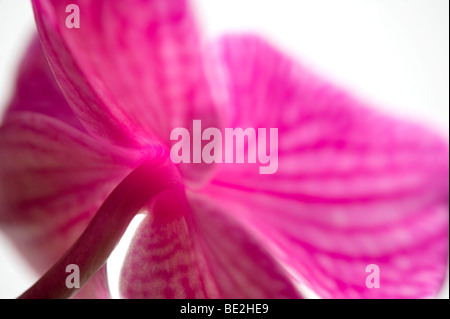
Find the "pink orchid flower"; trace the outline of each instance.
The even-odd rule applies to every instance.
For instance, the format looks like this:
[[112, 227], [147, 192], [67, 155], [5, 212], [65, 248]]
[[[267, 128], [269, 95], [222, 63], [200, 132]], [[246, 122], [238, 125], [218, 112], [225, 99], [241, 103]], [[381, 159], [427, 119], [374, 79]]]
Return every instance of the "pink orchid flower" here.
[[[25, 298], [59, 298], [64, 297], [109, 298], [105, 262], [136, 213], [147, 213], [127, 252], [120, 279], [121, 296], [130, 298], [300, 298], [304, 286], [325, 298], [415, 298], [435, 296], [445, 279], [448, 254], [449, 151], [447, 141], [418, 126], [387, 117], [323, 79], [256, 36], [230, 35], [204, 45], [187, 0], [76, 1], [81, 14], [80, 28], [66, 28], [66, 8], [73, 0], [32, 0], [40, 39], [33, 41], [21, 65], [16, 92], [4, 116], [0, 132], [0, 224], [42, 278], [21, 296]], [[194, 119], [201, 119], [203, 127], [279, 128], [279, 162], [276, 174], [260, 175], [254, 164], [174, 164], [170, 158], [170, 131], [177, 127], [191, 128]], [[66, 268], [70, 264], [79, 265], [82, 289], [66, 288]], [[368, 265], [379, 267], [380, 288], [369, 288], [366, 284]]]

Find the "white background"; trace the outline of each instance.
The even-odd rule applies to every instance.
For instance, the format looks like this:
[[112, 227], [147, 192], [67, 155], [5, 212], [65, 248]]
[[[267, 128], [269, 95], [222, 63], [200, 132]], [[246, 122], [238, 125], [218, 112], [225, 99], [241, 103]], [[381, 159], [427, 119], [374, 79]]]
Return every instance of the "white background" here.
[[[204, 31], [210, 38], [226, 31], [254, 31], [265, 35], [274, 43], [293, 56], [367, 100], [392, 113], [425, 122], [448, 136], [449, 122], [449, 0], [208, 0], [196, 0], [196, 4]], [[0, 0], [0, 108], [4, 107], [11, 94], [15, 70], [22, 53], [34, 30], [34, 22], [30, 2], [25, 0]], [[7, 239], [0, 234], [0, 298], [15, 298], [36, 280], [30, 269], [16, 253]], [[111, 263], [114, 295], [120, 257], [124, 249], [116, 251]], [[448, 298], [449, 294], [448, 281], [439, 297]], [[121, 247], [126, 247], [125, 241]]]

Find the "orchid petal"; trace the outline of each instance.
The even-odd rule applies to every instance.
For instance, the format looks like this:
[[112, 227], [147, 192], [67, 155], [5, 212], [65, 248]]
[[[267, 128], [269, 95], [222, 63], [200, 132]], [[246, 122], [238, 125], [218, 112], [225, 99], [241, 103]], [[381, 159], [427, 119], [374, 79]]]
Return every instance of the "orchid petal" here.
[[[15, 92], [5, 114], [6, 122], [10, 123], [7, 119], [11, 117], [13, 123], [26, 122], [28, 118], [34, 121], [48, 121], [47, 115], [81, 131], [85, 132], [84, 128], [69, 106], [58, 86], [49, 66], [38, 37], [36, 35], [32, 40], [20, 65]], [[45, 271], [49, 266], [71, 243], [71, 239], [64, 242], [58, 242], [64, 238], [52, 238], [50, 246], [59, 245], [60, 248], [53, 251], [48, 249], [39, 242], [37, 246], [29, 247], [19, 243], [24, 238], [20, 238], [18, 243], [15, 233], [13, 239], [36, 269], [39, 274]], [[109, 298], [109, 292], [106, 274], [106, 267], [103, 267], [76, 296], [76, 298]], [[28, 170], [25, 165], [19, 165], [10, 173], [11, 166], [2, 172], [11, 176], [7, 179], [2, 181], [2, 186], [14, 179], [14, 174], [20, 178], [22, 184], [28, 179], [27, 183], [39, 185], [45, 176], [44, 171], [37, 181], [37, 175], [31, 174], [27, 176]], [[7, 162], [20, 161], [17, 157], [25, 156], [34, 157], [33, 147], [38, 146], [32, 142], [28, 144], [29, 149], [18, 149], [14, 151], [8, 148], [4, 154], [9, 157]], [[21, 196], [27, 197], [27, 189], [21, 188], [15, 195], [16, 200], [12, 203], [1, 203], [2, 207], [9, 207], [9, 213], [14, 213], [22, 203]], [[74, 223], [71, 237], [75, 237], [86, 225], [89, 218], [82, 218], [80, 224]], [[48, 221], [37, 220], [28, 222], [33, 229], [38, 229], [42, 225], [52, 221], [50, 216]], [[3, 143], [9, 134], [16, 135], [13, 130], [18, 130], [18, 127], [11, 127], [3, 131], [10, 131], [3, 136]], [[19, 223], [21, 222], [21, 214], [9, 217]], [[22, 174], [14, 170], [22, 168], [27, 169]], [[45, 238], [45, 228], [39, 237]], [[82, 209], [78, 212], [80, 216], [84, 216]], [[26, 127], [33, 127], [33, 123], [29, 123]], [[38, 115], [32, 115], [28, 112], [39, 113]], [[35, 255], [28, 256], [30, 250]], [[29, 240], [34, 242], [33, 234]], [[44, 168], [44, 164], [35, 170]], [[90, 213], [92, 215], [95, 210], [95, 206]], [[76, 213], [75, 207], [70, 210]], [[25, 114], [24, 118], [20, 118], [21, 114]], [[38, 161], [37, 166], [43, 163]], [[67, 212], [63, 208], [62, 213]], [[53, 182], [49, 180], [48, 185]], [[45, 259], [50, 256], [49, 261]], [[9, 195], [5, 192], [5, 197]], [[97, 202], [97, 198], [92, 201]]]
[[200, 118], [212, 125], [217, 126], [218, 119], [211, 91], [211, 84], [206, 79], [206, 71], [200, 45], [200, 39], [187, 0], [163, 0], [141, 1], [136, 0], [114, 1], [77, 1], [80, 15], [80, 28], [66, 28], [66, 20], [69, 15], [66, 11], [66, 6], [73, 2], [68, 0], [34, 0], [33, 3], [39, 34], [51, 66], [58, 82], [71, 107], [89, 131], [116, 143], [127, 146], [147, 145], [149, 138], [156, 137], [166, 143], [172, 129], [179, 126], [186, 127], [195, 118]]
[[58, 86], [44, 53], [39, 38], [35, 35], [29, 45], [19, 67], [14, 95], [7, 108], [5, 116], [20, 111], [31, 111], [47, 115], [60, 120], [85, 132], [85, 130], [81, 123], [72, 111]]
[[216, 207], [191, 193], [189, 197], [193, 209], [192, 214], [182, 189], [180, 192], [167, 192], [159, 196], [136, 233], [124, 263], [121, 276], [121, 292], [123, 297], [130, 298], [290, 298], [298, 298], [299, 294], [288, 277], [279, 265], [252, 238], [241, 225], [224, 214]]
[[222, 208], [209, 199], [190, 192], [189, 199], [193, 212], [193, 221], [199, 236], [199, 241], [204, 253], [207, 264], [216, 282], [220, 296], [227, 299], [233, 298], [272, 299], [300, 298], [301, 296], [287, 272], [261, 244], [243, 223], [227, 214]]
[[8, 115], [0, 129], [0, 200], [0, 226], [40, 274], [47, 270], [69, 247], [85, 228], [103, 201], [115, 186], [137, 165], [139, 154], [132, 154], [128, 151], [99, 142], [82, 132], [60, 121], [38, 113], [17, 111]]
[[208, 288], [204, 277], [207, 273], [202, 267], [201, 255], [191, 236], [185, 214], [190, 212], [181, 192], [171, 190], [159, 195], [149, 212], [138, 229], [128, 250], [122, 270], [120, 280], [120, 289], [122, 297], [129, 298], [205, 298], [208, 294]]
[[[445, 277], [448, 254], [448, 230], [449, 158], [448, 143], [420, 126], [406, 123], [378, 113], [341, 90], [328, 83], [274, 49], [263, 41], [251, 36], [229, 36], [217, 43], [216, 49], [221, 55], [228, 82], [232, 105], [230, 127], [278, 127], [278, 171], [272, 175], [259, 175], [256, 164], [223, 165], [204, 192], [222, 205], [237, 218], [248, 223], [299, 282], [305, 284], [320, 296], [330, 298], [401, 298], [434, 296], [440, 288]], [[366, 286], [367, 267], [374, 264], [379, 267], [381, 285], [379, 289]]]
[[[79, 237], [67, 251], [36, 283], [20, 296], [21, 299], [50, 298], [67, 298], [73, 296], [79, 290], [67, 286], [66, 281], [67, 277], [66, 272], [67, 265], [74, 264], [79, 267], [79, 283], [81, 288], [92, 279], [93, 275], [102, 270], [108, 258], [126, 230], [133, 217], [143, 209], [151, 199], [168, 189], [182, 187], [180, 175], [176, 167], [168, 161], [169, 157], [167, 150], [158, 145], [154, 146], [138, 166], [117, 185], [104, 201], [87, 227]], [[96, 277], [94, 283], [96, 285], [101, 278]], [[101, 284], [100, 289], [106, 287]], [[101, 271], [100, 275], [105, 274]]]

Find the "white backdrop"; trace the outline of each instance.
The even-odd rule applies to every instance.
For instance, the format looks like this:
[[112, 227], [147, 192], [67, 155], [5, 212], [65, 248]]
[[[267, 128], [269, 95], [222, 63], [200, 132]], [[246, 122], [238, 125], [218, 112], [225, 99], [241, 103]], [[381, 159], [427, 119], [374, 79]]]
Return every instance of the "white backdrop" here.
[[[211, 37], [230, 30], [254, 31], [267, 36], [272, 41], [289, 53], [365, 99], [392, 113], [427, 122], [448, 136], [449, 120], [449, 0], [208, 0], [197, 0], [195, 4], [200, 15], [204, 31]], [[30, 1], [24, 0], [0, 0], [0, 110], [4, 107], [11, 93], [15, 70], [22, 53], [34, 30], [34, 24]], [[0, 298], [15, 298], [36, 280], [30, 269], [16, 253], [7, 239], [0, 234]], [[119, 247], [108, 264], [111, 268], [112, 287], [115, 296], [119, 261], [124, 249]], [[448, 281], [439, 297], [449, 298]], [[125, 242], [121, 247], [127, 247]]]

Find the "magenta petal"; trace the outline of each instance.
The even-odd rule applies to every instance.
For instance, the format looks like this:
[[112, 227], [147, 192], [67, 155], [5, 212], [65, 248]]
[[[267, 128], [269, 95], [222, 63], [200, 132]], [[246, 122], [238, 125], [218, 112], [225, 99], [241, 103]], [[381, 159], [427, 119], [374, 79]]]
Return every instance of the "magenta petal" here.
[[117, 143], [128, 146], [147, 143], [148, 138], [157, 137], [166, 142], [172, 129], [179, 126], [185, 127], [192, 122], [192, 118], [201, 118], [211, 124], [218, 122], [209, 84], [206, 80], [203, 58], [201, 54], [200, 39], [187, 2], [183, 0], [163, 0], [141, 1], [135, 0], [113, 1], [106, 0], [90, 1], [77, 1], [80, 13], [80, 29], [66, 27], [66, 6], [74, 1], [66, 0], [34, 0], [33, 4], [39, 33], [46, 53], [57, 80], [70, 105], [88, 130]]
[[214, 286], [208, 285], [208, 272], [205, 268], [201, 253], [195, 243], [186, 218], [191, 213], [184, 197], [183, 192], [173, 191], [167, 191], [159, 195], [149, 213], [139, 227], [127, 254], [122, 270], [120, 281], [120, 289], [122, 297], [129, 298], [205, 298], [214, 294]]
[[244, 225], [227, 214], [212, 201], [190, 193], [190, 201], [193, 211], [193, 219], [198, 235], [198, 240], [204, 252], [206, 262], [216, 283], [219, 294], [222, 298], [256, 298], [260, 299], [289, 298], [298, 298], [302, 297], [287, 273], [268, 251]]
[[109, 193], [137, 164], [139, 159], [134, 155], [122, 149], [101, 143], [82, 132], [48, 116], [29, 112], [14, 112], [8, 116], [0, 129], [0, 203], [0, 225], [30, 262], [39, 274], [43, 273], [65, 252], [84, 229]]
[[[227, 37], [217, 44], [227, 73], [232, 104], [230, 127], [275, 127], [279, 129], [279, 162], [277, 174], [259, 176], [257, 166], [243, 164], [223, 167], [205, 191], [237, 217], [251, 225], [266, 241], [267, 246], [289, 268], [299, 281], [306, 284], [321, 296], [332, 298], [367, 298], [424, 297], [436, 295], [445, 277], [448, 254], [448, 242], [449, 152], [447, 143], [421, 127], [392, 119], [377, 113], [344, 92], [329, 84], [275, 50], [262, 41], [252, 37]], [[366, 267], [371, 264], [379, 265], [381, 287], [369, 289], [366, 285]]]
[[[100, 283], [97, 287], [102, 293], [106, 290], [102, 282], [103, 277], [98, 277], [104, 274], [104, 264], [126, 230], [133, 217], [147, 205], [150, 200], [166, 189], [177, 188], [181, 186], [179, 172], [174, 165], [168, 162], [169, 157], [167, 150], [155, 144], [140, 165], [121, 181], [107, 197], [85, 230], [67, 251], [36, 283], [20, 296], [21, 299], [52, 298], [68, 298], [78, 291], [68, 288], [65, 283], [66, 277], [65, 271], [68, 264], [78, 265], [80, 270], [80, 286], [83, 287], [87, 282], [95, 284]], [[91, 277], [100, 270], [95, 279]]]
[[15, 90], [12, 100], [10, 102], [5, 116], [20, 111], [30, 111], [44, 114], [60, 120], [68, 124], [81, 130], [85, 129], [69, 106], [62, 93], [54, 77], [44, 53], [39, 39], [36, 35], [32, 40], [21, 63], [19, 68]]
[[286, 273], [246, 231], [243, 227], [219, 211], [212, 203], [207, 203], [191, 194], [192, 212], [187, 202], [182, 192], [169, 191], [159, 196], [140, 226], [129, 250], [122, 270], [121, 283], [121, 294], [127, 298], [298, 298], [299, 295]]

